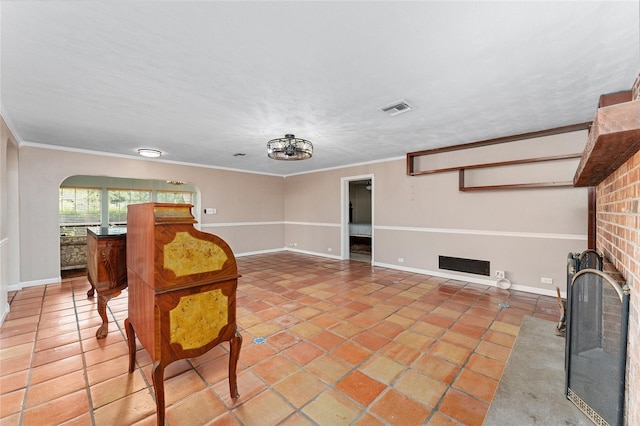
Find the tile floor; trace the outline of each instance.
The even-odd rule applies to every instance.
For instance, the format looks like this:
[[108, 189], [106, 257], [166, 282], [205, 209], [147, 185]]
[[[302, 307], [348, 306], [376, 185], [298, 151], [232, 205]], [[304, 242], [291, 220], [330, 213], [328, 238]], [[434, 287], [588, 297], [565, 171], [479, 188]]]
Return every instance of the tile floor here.
[[[227, 377], [228, 347], [226, 343], [197, 358], [175, 362], [166, 371], [167, 425], [341, 425], [481, 425], [498, 384], [523, 317], [528, 315], [558, 321], [558, 307], [554, 298], [375, 267], [362, 262], [333, 260], [285, 252], [239, 258], [238, 321], [244, 340], [238, 368], [239, 400], [230, 400]], [[140, 348], [135, 372], [128, 375], [127, 343], [122, 324], [127, 315], [127, 291], [109, 302], [110, 333], [106, 339], [97, 340], [94, 333], [101, 322], [96, 311], [96, 300], [85, 296], [90, 284], [82, 277], [10, 293], [11, 311], [0, 330], [0, 425], [153, 425], [156, 421], [150, 357]], [[258, 337], [266, 338], [264, 343], [253, 342]], [[505, 301], [509, 308], [499, 307]]]

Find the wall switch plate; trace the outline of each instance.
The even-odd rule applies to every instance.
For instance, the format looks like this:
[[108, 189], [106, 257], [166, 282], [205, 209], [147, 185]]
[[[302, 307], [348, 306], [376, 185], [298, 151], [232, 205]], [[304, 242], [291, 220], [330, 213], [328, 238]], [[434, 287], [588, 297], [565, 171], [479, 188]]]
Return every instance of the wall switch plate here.
[[205, 208], [204, 211], [205, 214], [216, 214], [217, 211], [216, 208]]
[[553, 280], [552, 278], [542, 277], [541, 278], [541, 283], [546, 284], [553, 284]]

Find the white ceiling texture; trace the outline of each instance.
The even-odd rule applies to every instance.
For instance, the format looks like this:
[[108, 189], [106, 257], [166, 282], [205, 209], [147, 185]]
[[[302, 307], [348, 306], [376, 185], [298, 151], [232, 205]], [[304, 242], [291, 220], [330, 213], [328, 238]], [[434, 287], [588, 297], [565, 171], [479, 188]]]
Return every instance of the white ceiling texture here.
[[[0, 2], [1, 30], [1, 113], [20, 142], [135, 156], [138, 148], [154, 148], [165, 152], [160, 160], [283, 175], [400, 157], [408, 152], [530, 132], [591, 121], [600, 95], [629, 89], [640, 70], [640, 1], [506, 1], [502, 2], [386, 1], [5, 1]], [[288, 133], [310, 140], [315, 147], [313, 158], [303, 161], [276, 161], [266, 157], [266, 141]], [[391, 117], [380, 109], [398, 100], [406, 100], [414, 110]]]

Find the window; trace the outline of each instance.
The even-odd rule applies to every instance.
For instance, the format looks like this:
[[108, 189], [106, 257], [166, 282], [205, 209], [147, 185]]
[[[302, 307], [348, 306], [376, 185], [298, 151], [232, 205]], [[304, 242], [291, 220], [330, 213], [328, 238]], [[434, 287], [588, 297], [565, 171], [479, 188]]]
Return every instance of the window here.
[[61, 235], [75, 235], [78, 230], [84, 231], [87, 226], [100, 226], [101, 222], [101, 189], [87, 188], [61, 187], [59, 190], [59, 219]]
[[127, 218], [127, 205], [132, 204], [151, 202], [151, 191], [131, 190], [120, 190], [110, 189], [107, 191], [109, 200], [108, 215], [108, 223], [111, 225], [122, 225], [126, 224]]
[[192, 199], [193, 193], [189, 191], [169, 191], [157, 190], [157, 201], [164, 203], [179, 203], [192, 204]]
[[61, 185], [59, 189], [59, 215], [60, 235], [64, 237], [85, 236], [87, 227], [105, 226], [126, 226], [127, 221], [128, 205], [132, 204], [152, 202], [194, 204], [198, 201], [195, 189], [189, 184], [179, 187], [164, 181], [141, 180], [122, 178], [78, 175], [67, 178]]

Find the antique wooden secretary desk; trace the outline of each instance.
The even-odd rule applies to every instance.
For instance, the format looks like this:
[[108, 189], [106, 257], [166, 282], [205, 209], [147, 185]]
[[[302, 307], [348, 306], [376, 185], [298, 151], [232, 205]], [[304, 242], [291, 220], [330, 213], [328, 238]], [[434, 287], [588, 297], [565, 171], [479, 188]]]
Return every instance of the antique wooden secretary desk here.
[[223, 341], [230, 341], [229, 382], [231, 397], [238, 398], [236, 370], [242, 339], [236, 328], [236, 294], [238, 274], [235, 257], [226, 242], [214, 235], [196, 230], [193, 225], [196, 221], [191, 213], [191, 205], [182, 204], [143, 203], [128, 206], [127, 232], [128, 310], [128, 317], [125, 321], [129, 352], [129, 373], [133, 372], [135, 366], [136, 336], [153, 360], [152, 378], [156, 395], [157, 415], [157, 425], [164, 425], [165, 411], [164, 384], [164, 369], [175, 360], [200, 356]]

